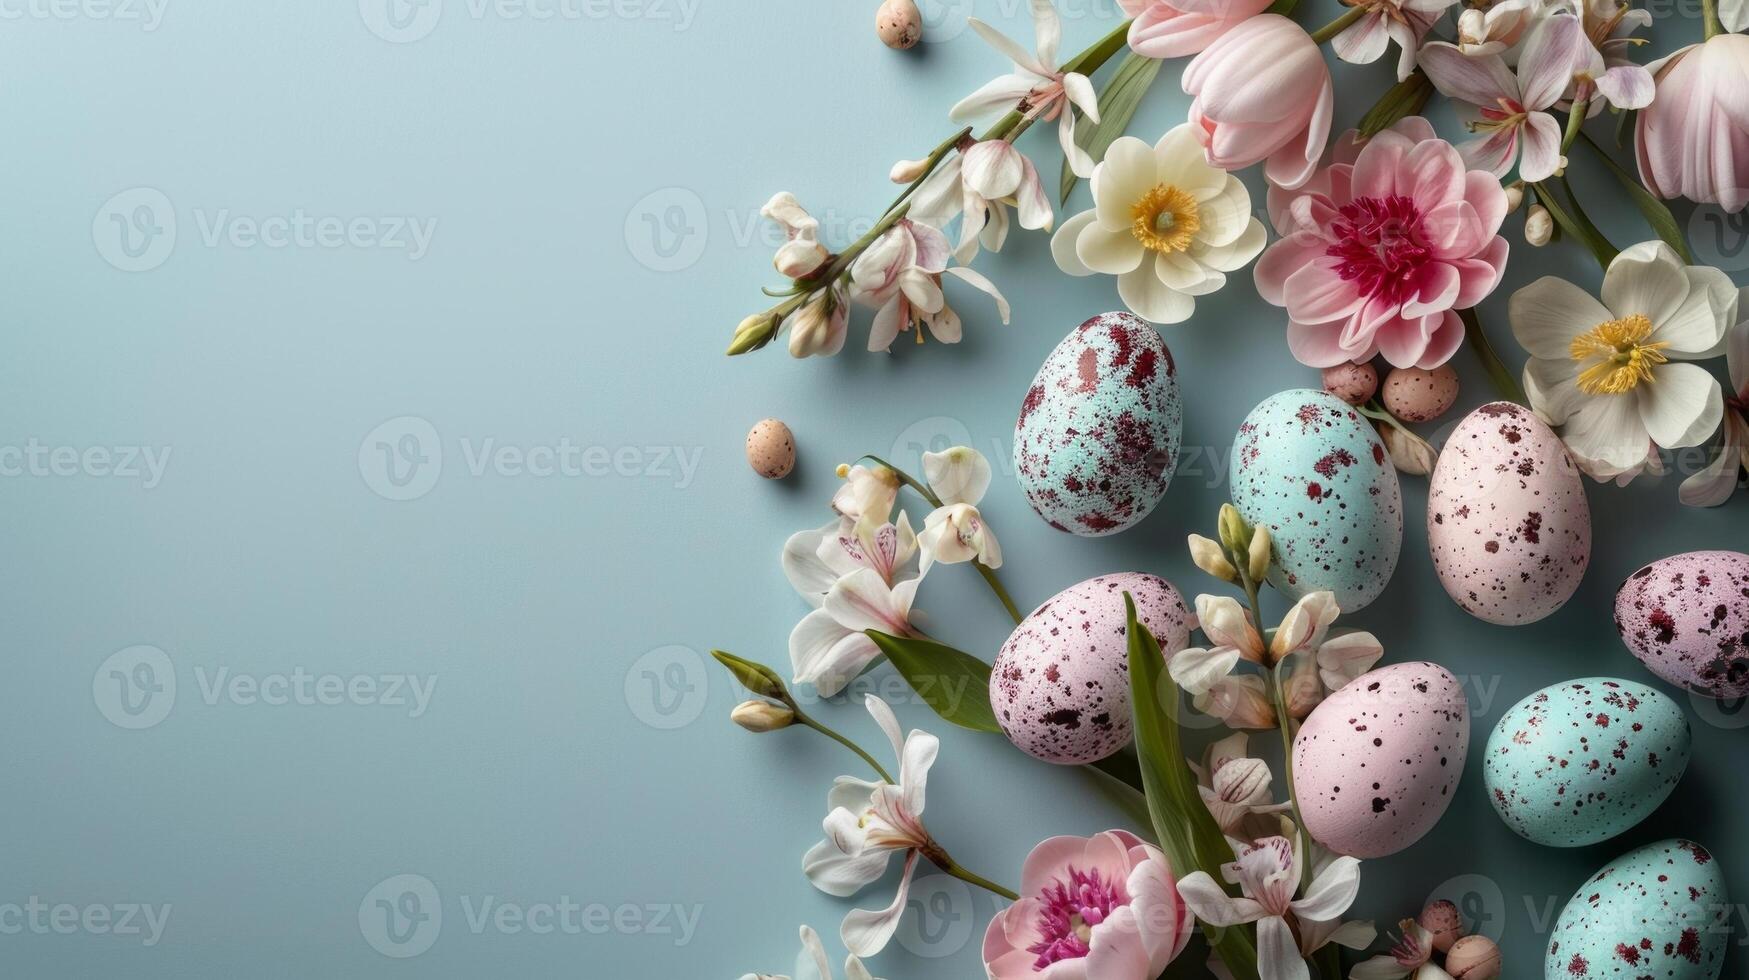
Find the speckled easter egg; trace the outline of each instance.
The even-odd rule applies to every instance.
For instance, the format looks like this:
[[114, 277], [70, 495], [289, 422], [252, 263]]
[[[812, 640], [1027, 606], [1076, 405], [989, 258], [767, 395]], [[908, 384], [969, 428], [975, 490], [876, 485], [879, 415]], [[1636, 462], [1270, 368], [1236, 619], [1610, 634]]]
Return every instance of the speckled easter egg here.
[[1550, 937], [1543, 976], [1549, 980], [1716, 980], [1723, 967], [1730, 930], [1728, 889], [1716, 859], [1698, 843], [1671, 838], [1633, 850], [1612, 861], [1582, 885], [1565, 906]]
[[1657, 676], [1691, 691], [1714, 698], [1733, 699], [1749, 695], [1749, 555], [1728, 551], [1703, 551], [1677, 555], [1652, 563], [1631, 575], [1616, 594], [1615, 623], [1627, 647]]
[[1591, 557], [1591, 518], [1580, 473], [1555, 433], [1527, 409], [1505, 401], [1483, 405], [1464, 418], [1446, 442], [1430, 479], [1427, 512], [1428, 541], [1436, 573], [1451, 598], [1470, 615], [1494, 624], [1521, 625], [1541, 620], [1566, 604], [1578, 587]]
[[1469, 743], [1469, 709], [1457, 678], [1435, 663], [1415, 662], [1387, 666], [1360, 676], [1330, 695], [1308, 716], [1294, 744], [1293, 780], [1305, 827], [1314, 839], [1336, 852], [1362, 858], [1380, 858], [1404, 850], [1431, 830], [1448, 807], [1463, 771]]
[[1408, 368], [1394, 368], [1387, 374], [1380, 392], [1382, 404], [1396, 418], [1409, 422], [1427, 422], [1438, 418], [1448, 411], [1457, 398], [1460, 386], [1457, 372], [1447, 364], [1434, 369]]
[[1046, 359], [1026, 393], [1017, 422], [1014, 455], [1018, 480], [1032, 508], [1055, 528], [1084, 536], [1110, 535], [1140, 522], [1163, 497], [1176, 464], [1182, 429], [1181, 397], [1171, 354], [1153, 327], [1129, 313], [1106, 313], [1087, 320], [1062, 340]]
[[1110, 756], [1130, 741], [1132, 726], [1124, 591], [1134, 596], [1139, 620], [1148, 627], [1167, 656], [1186, 647], [1191, 616], [1175, 586], [1158, 577], [1140, 573], [1116, 573], [1089, 579], [1061, 591], [1024, 618], [1003, 645], [992, 666], [990, 700], [1001, 728], [1015, 745], [1045, 762], [1080, 765]]
[[796, 460], [796, 449], [792, 432], [787, 425], [778, 419], [768, 418], [755, 424], [746, 438], [745, 450], [748, 463], [757, 474], [766, 479], [780, 479], [786, 476], [793, 470]]
[[1483, 777], [1493, 806], [1510, 828], [1530, 841], [1548, 846], [1573, 847], [1600, 842], [1630, 829], [1658, 808], [1681, 779], [1690, 758], [1691, 734], [1684, 714], [1669, 698], [1647, 685], [1607, 678], [1586, 678], [1554, 685], [1533, 693], [1504, 714], [1487, 741]]
[[1396, 567], [1402, 539], [1402, 505], [1397, 473], [1375, 431], [1356, 410], [1328, 392], [1298, 388], [1271, 396], [1255, 408], [1240, 426], [1230, 462], [1233, 502], [1248, 523], [1269, 528], [1276, 556], [1268, 581], [1292, 599], [1320, 590], [1332, 591], [1345, 614], [1364, 608], [1384, 590]]
[[1360, 405], [1371, 399], [1378, 389], [1379, 379], [1375, 368], [1370, 364], [1344, 363], [1321, 370], [1321, 379], [1324, 390], [1331, 393], [1350, 405]]

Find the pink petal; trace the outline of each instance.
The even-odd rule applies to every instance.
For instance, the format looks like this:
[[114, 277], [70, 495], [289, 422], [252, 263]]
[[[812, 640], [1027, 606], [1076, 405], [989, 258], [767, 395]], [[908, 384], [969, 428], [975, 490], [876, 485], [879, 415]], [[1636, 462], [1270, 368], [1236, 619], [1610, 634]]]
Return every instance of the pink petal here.
[[1521, 177], [1527, 181], [1534, 182], [1542, 181], [1553, 175], [1559, 165], [1562, 128], [1552, 115], [1544, 112], [1534, 112], [1529, 115], [1524, 130], [1524, 139], [1519, 169]]
[[1501, 58], [1496, 55], [1474, 56], [1465, 55], [1455, 46], [1445, 42], [1432, 42], [1422, 47], [1419, 54], [1419, 63], [1439, 91], [1449, 97], [1478, 106], [1495, 106], [1500, 99], [1517, 100], [1518, 84]]

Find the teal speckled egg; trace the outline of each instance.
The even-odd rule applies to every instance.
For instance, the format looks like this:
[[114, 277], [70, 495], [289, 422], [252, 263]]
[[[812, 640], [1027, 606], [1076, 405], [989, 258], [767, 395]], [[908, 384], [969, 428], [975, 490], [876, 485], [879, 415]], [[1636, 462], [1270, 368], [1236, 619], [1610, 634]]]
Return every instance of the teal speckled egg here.
[[1691, 735], [1685, 715], [1667, 696], [1644, 684], [1609, 678], [1586, 678], [1554, 685], [1533, 693], [1504, 714], [1485, 747], [1484, 781], [1495, 809], [1511, 829], [1534, 843], [1559, 847], [1583, 846], [1612, 838], [1636, 825], [1661, 805], [1681, 778], [1690, 759]]
[[1362, 609], [1384, 590], [1396, 567], [1403, 534], [1402, 500], [1397, 474], [1374, 428], [1353, 408], [1327, 392], [1299, 388], [1271, 396], [1254, 409], [1239, 428], [1230, 462], [1233, 502], [1248, 523], [1270, 529], [1276, 559], [1269, 576], [1270, 583], [1294, 600], [1313, 591], [1331, 590], [1344, 613]]
[[1580, 887], [1558, 917], [1545, 960], [1545, 980], [1716, 980], [1720, 975], [1731, 930], [1726, 883], [1716, 861], [1704, 847], [1686, 840], [1670, 839], [1644, 846], [1612, 861]]

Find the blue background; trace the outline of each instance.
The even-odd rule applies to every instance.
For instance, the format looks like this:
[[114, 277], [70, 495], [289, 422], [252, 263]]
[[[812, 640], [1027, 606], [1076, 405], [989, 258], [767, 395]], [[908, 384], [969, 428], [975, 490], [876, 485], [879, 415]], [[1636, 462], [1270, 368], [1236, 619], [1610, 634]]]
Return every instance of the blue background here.
[[[928, 5], [931, 44], [895, 54], [873, 38], [873, 2], [575, 1], [559, 17], [448, 0], [396, 28], [376, 4], [169, 2], [154, 22], [144, 7], [24, 6], [0, 22], [0, 168], [9, 182], [0, 234], [0, 445], [19, 448], [147, 447], [171, 454], [159, 480], [53, 459], [0, 480], [0, 607], [8, 671], [0, 690], [0, 927], [33, 896], [74, 907], [172, 906], [158, 944], [87, 928], [0, 930], [0, 970], [15, 977], [725, 976], [791, 970], [797, 924], [813, 924], [840, 961], [837, 924], [849, 907], [885, 905], [893, 879], [848, 903], [815, 892], [800, 873], [832, 775], [859, 770], [844, 751], [800, 731], [753, 738], [726, 721], [741, 693], [705, 656], [713, 646], [784, 666], [787, 632], [805, 611], [776, 562], [786, 535], [824, 522], [836, 464], [870, 451], [912, 464], [923, 449], [968, 442], [999, 470], [984, 510], [1005, 546], [1004, 578], [1023, 607], [1103, 571], [1150, 570], [1199, 592], [1183, 536], [1211, 527], [1237, 422], [1268, 393], [1316, 381], [1286, 353], [1282, 318], [1242, 275], [1166, 335], [1182, 370], [1186, 455], [1166, 499], [1143, 525], [1114, 539], [1080, 540], [1050, 530], [1027, 509], [1008, 462], [1015, 409], [1038, 363], [1070, 327], [1118, 303], [1112, 280], [1057, 275], [1043, 235], [1017, 232], [1004, 252], [978, 260], [1016, 307], [1006, 328], [977, 293], [949, 290], [967, 317], [965, 343], [864, 354], [865, 312], [840, 358], [796, 363], [778, 348], [727, 361], [720, 349], [774, 278], [758, 207], [775, 190], [795, 191], [839, 246], [863, 232], [891, 197], [887, 167], [938, 142], [950, 104], [1007, 66], [959, 20], [969, 10], [1030, 44], [1021, 0]], [[1617, 640], [1609, 617], [1616, 584], [1645, 561], [1700, 547], [1744, 547], [1746, 496], [1712, 512], [1681, 509], [1672, 478], [1590, 490], [1598, 544], [1574, 601], [1543, 623], [1513, 631], [1468, 619], [1442, 594], [1425, 553], [1423, 480], [1405, 479], [1408, 525], [1399, 574], [1379, 603], [1346, 621], [1380, 636], [1390, 661], [1436, 659], [1466, 680], [1478, 747], [1505, 708], [1540, 686], [1580, 675], [1648, 676]], [[1546, 926], [1582, 878], [1629, 846], [1680, 832], [1714, 847], [1735, 889], [1749, 889], [1738, 766], [1749, 715], [1679, 697], [1696, 730], [1695, 762], [1670, 803], [1620, 840], [1566, 852], [1513, 837], [1481, 793], [1479, 747], [1445, 822], [1407, 853], [1367, 864], [1357, 913], [1390, 924], [1443, 887], [1502, 935], [1510, 976], [1537, 976]], [[929, 791], [928, 824], [962, 863], [1009, 884], [1037, 840], [1126, 822], [1082, 773], [1040, 766], [997, 739], [946, 728], [881, 669], [868, 680], [944, 743]], [[930, 875], [876, 975], [916, 979], [974, 976], [994, 900]], [[1004, 615], [968, 568], [933, 571], [918, 603], [935, 635], [988, 658], [1008, 632]], [[366, 694], [277, 706], [211, 683], [221, 670], [248, 678], [415, 676], [436, 686], [424, 713]], [[1509, 290], [1549, 272], [1595, 287], [1599, 273], [1576, 244], [1529, 250], [1512, 217], [1509, 279], [1482, 311], [1497, 345], [1518, 366], [1503, 310]], [[741, 458], [745, 430], [768, 415], [794, 427], [802, 462], [787, 482], [760, 481]], [[525, 909], [568, 901], [591, 909], [577, 935], [469, 921], [487, 899]], [[1585, 161], [1573, 178], [1617, 245], [1649, 236], [1609, 178]], [[1353, 124], [1391, 77], [1395, 52], [1377, 65], [1337, 67], [1338, 128]], [[593, 447], [576, 475], [533, 476], [513, 459], [469, 465], [490, 447]], [[441, 928], [389, 936], [374, 899], [411, 890], [442, 910]], [[1112, 0], [1063, 0], [1068, 56], [1118, 23]], [[1185, 117], [1174, 63], [1130, 131], [1152, 138]], [[328, 235], [273, 248], [250, 237], [253, 224], [298, 215], [341, 220]], [[883, 752], [859, 703], [821, 705], [821, 716]], [[1467, 350], [1461, 407], [1427, 432], [1443, 431], [1491, 393]], [[1658, 47], [1700, 36], [1694, 9], [1661, 9]], [[143, 661], [161, 687], [155, 707], [115, 687]], [[1710, 239], [1700, 253], [1742, 278], [1743, 242]], [[1023, 143], [1055, 185], [1055, 133], [1042, 126]], [[436, 224], [423, 254], [399, 246], [395, 220]], [[1298, 19], [1323, 24], [1337, 8], [1312, 5]], [[1698, 234], [1717, 220], [1677, 210]]]

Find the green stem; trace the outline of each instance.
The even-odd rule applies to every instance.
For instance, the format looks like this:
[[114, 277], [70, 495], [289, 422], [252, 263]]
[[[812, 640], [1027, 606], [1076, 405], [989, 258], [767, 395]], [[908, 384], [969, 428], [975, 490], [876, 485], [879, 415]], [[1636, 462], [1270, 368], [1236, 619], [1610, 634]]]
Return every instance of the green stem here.
[[888, 784], [897, 783], [881, 764], [852, 740], [796, 709], [792, 701], [791, 706], [796, 712], [796, 721], [838, 742], [859, 756]]
[[[974, 560], [972, 564], [1002, 604], [1015, 623], [1019, 624], [1024, 617], [999, 579], [995, 571], [979, 561]], [[943, 504], [939, 497], [927, 486], [893, 464], [877, 456], [871, 454], [862, 457], [890, 470], [899, 478], [901, 482], [922, 497], [933, 508], [941, 508]]]
[[1717, 12], [1716, 0], [1702, 0], [1702, 6], [1704, 22], [1704, 38], [1709, 40], [1723, 32], [1723, 27]]
[[[1302, 854], [1306, 834], [1304, 829], [1305, 825], [1294, 789], [1293, 770], [1293, 745], [1294, 739], [1293, 722], [1282, 678], [1283, 668], [1288, 665], [1289, 658], [1285, 657], [1271, 669], [1271, 681], [1283, 751], [1283, 774], [1288, 790], [1288, 796], [1296, 825], [1296, 831], [1302, 840]], [[1309, 882], [1302, 880], [1302, 887]]]
[[953, 877], [986, 890], [1010, 901], [1018, 901], [1019, 895], [1010, 889], [990, 881], [958, 864], [945, 851], [941, 851], [937, 848], [935, 854], [925, 849], [924, 853], [946, 873]]
[[1311, 34], [1312, 41], [1320, 45], [1328, 42], [1347, 28], [1365, 16], [1370, 10], [1364, 6], [1354, 6], [1340, 16]]
[[[1569, 213], [1556, 198], [1547, 181], [1528, 185], [1535, 189], [1538, 203], [1543, 205], [1563, 231], [1584, 243], [1605, 271], [1619, 251], [1606, 239], [1579, 207], [1576, 200], [1572, 201], [1573, 212]], [[1565, 178], [1559, 178], [1562, 185], [1566, 186]]]
[[1496, 388], [1505, 399], [1521, 404], [1526, 404], [1526, 397], [1521, 387], [1497, 353], [1488, 339], [1475, 310], [1471, 308], [1458, 311], [1459, 318], [1464, 322], [1467, 341], [1478, 357]]
[[997, 576], [994, 570], [978, 561], [972, 561], [974, 567], [998, 598], [1010, 616], [1017, 625], [1023, 621], [1024, 617]]
[[1588, 107], [1588, 100], [1584, 98], [1578, 98], [1573, 101], [1567, 122], [1561, 146], [1561, 152], [1564, 156], [1575, 142], [1580, 134], [1585, 120]]

